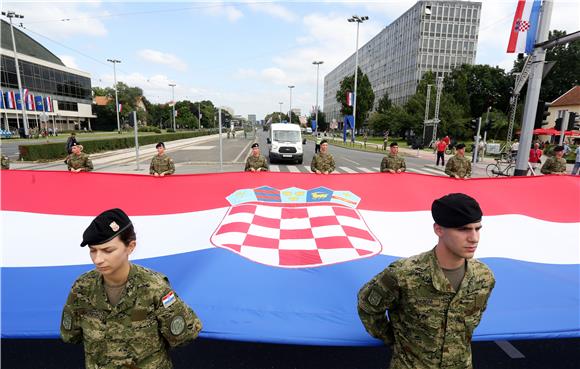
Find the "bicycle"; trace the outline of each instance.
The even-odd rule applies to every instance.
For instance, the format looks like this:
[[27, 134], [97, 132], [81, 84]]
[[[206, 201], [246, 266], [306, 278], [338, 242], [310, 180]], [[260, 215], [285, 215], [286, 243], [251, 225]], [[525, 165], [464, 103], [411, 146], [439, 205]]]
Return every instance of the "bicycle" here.
[[515, 167], [513, 160], [507, 160], [502, 157], [494, 159], [496, 162], [486, 166], [486, 173], [488, 177], [497, 177], [504, 176], [508, 177], [514, 175]]

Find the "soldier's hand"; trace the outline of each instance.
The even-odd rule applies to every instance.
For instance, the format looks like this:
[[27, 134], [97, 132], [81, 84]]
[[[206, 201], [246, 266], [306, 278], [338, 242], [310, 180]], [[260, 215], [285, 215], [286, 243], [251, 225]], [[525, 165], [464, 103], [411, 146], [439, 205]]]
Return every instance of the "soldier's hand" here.
[[401, 173], [402, 171], [403, 170], [399, 169], [395, 172], [397, 173]]
[[324, 171], [324, 172], [322, 173], [326, 175], [330, 173], [328, 171]]
[[322, 174], [321, 171], [317, 170], [316, 171], [317, 174]]
[[389, 169], [388, 172], [391, 173], [397, 173], [393, 170]]
[[160, 173], [159, 177], [160, 175], [161, 177], [165, 176], [165, 172], [161, 172], [163, 173]]
[[255, 172], [256, 170], [254, 168], [250, 168], [250, 171]]
[[159, 173], [156, 172], [152, 175], [156, 176], [159, 176]]

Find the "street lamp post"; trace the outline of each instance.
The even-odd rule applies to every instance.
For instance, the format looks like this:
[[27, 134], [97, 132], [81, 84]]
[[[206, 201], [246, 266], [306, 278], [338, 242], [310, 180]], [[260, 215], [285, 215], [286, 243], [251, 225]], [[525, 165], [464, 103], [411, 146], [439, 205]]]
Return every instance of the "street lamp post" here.
[[282, 108], [283, 102], [279, 102], [280, 107], [279, 110], [279, 121], [281, 124], [281, 120]]
[[359, 25], [370, 18], [367, 16], [360, 16], [354, 15], [348, 19], [348, 22], [356, 22], [357, 24], [356, 44], [355, 61], [355, 68], [354, 91], [353, 114], [353, 131], [351, 137], [351, 141], [354, 142], [354, 131], [356, 127], [356, 114], [357, 98], [358, 100], [357, 93], [358, 69], [358, 52], [359, 30]]
[[24, 133], [27, 138], [29, 134], [29, 130], [28, 119], [25, 106], [26, 104], [22, 86], [20, 73], [19, 68], [19, 62], [17, 54], [15, 38], [13, 28], [12, 18], [17, 18], [22, 19], [25, 17], [12, 11], [2, 12], [1, 14], [9, 18], [10, 24], [11, 34], [13, 46], [14, 57], [16, 69], [18, 87], [20, 94], [21, 104], [21, 108], [23, 116], [23, 121]]
[[313, 61], [313, 64], [316, 65], [317, 69], [316, 80], [316, 101], [315, 110], [316, 108], [315, 117], [316, 125], [315, 134], [318, 130], [319, 123], [318, 118], [318, 113], [319, 109], [318, 104], [319, 82], [319, 70], [320, 64], [323, 64], [323, 61]]
[[107, 59], [107, 61], [112, 63], [113, 64], [114, 74], [114, 81], [115, 93], [116, 111], [116, 115], [118, 128], [118, 132], [120, 135], [121, 131], [120, 126], [119, 109], [118, 94], [118, 90], [116, 76], [116, 64], [121, 62], [120, 60], [112, 59]]
[[288, 86], [288, 87], [290, 91], [289, 111], [289, 123], [292, 123], [291, 117], [292, 111], [292, 90], [295, 86], [293, 85]]
[[177, 85], [175, 84], [168, 84], [172, 89], [172, 118], [173, 130], [176, 131], [175, 114], [175, 102], [174, 91], [174, 87]]

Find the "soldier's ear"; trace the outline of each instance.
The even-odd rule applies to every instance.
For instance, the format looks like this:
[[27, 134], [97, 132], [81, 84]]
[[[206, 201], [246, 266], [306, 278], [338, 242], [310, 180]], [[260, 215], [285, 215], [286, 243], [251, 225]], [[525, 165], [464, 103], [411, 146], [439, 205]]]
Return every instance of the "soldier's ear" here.
[[127, 246], [129, 254], [129, 255], [132, 254], [132, 253], [136, 247], [136, 240], [132, 240], [132, 242], [131, 240]]
[[434, 223], [433, 226], [434, 232], [438, 237], [442, 237], [443, 235], [444, 230], [442, 226], [441, 226], [436, 223]]

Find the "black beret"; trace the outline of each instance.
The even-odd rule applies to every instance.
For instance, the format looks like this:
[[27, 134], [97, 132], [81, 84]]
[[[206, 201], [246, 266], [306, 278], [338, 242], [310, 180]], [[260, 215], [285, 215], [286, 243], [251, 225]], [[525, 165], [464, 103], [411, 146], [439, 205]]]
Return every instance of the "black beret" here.
[[106, 211], [100, 214], [92, 221], [83, 234], [83, 240], [80, 246], [82, 247], [88, 245], [99, 245], [108, 242], [132, 225], [131, 221], [125, 212], [121, 209], [115, 208]]
[[482, 212], [480, 207], [475, 199], [467, 195], [460, 193], [452, 193], [434, 201], [431, 208], [432, 216], [436, 224], [449, 228], [455, 228], [463, 226], [467, 224], [479, 222], [482, 218]]
[[466, 145], [462, 143], [458, 144], [454, 147], [457, 149], [462, 149], [466, 147]]
[[396, 142], [392, 142], [390, 145], [390, 147], [398, 146], [398, 143]]
[[162, 147], [165, 148], [165, 144], [162, 142], [160, 142], [156, 144], [156, 148]]
[[559, 146], [554, 147], [553, 151], [555, 152], [564, 151], [564, 147], [559, 145]]
[[251, 148], [254, 148], [259, 147], [259, 144], [257, 143], [255, 143], [251, 145]]
[[322, 141], [321, 139], [320, 145], [327, 143], [329, 142], [325, 139], [323, 139]]

